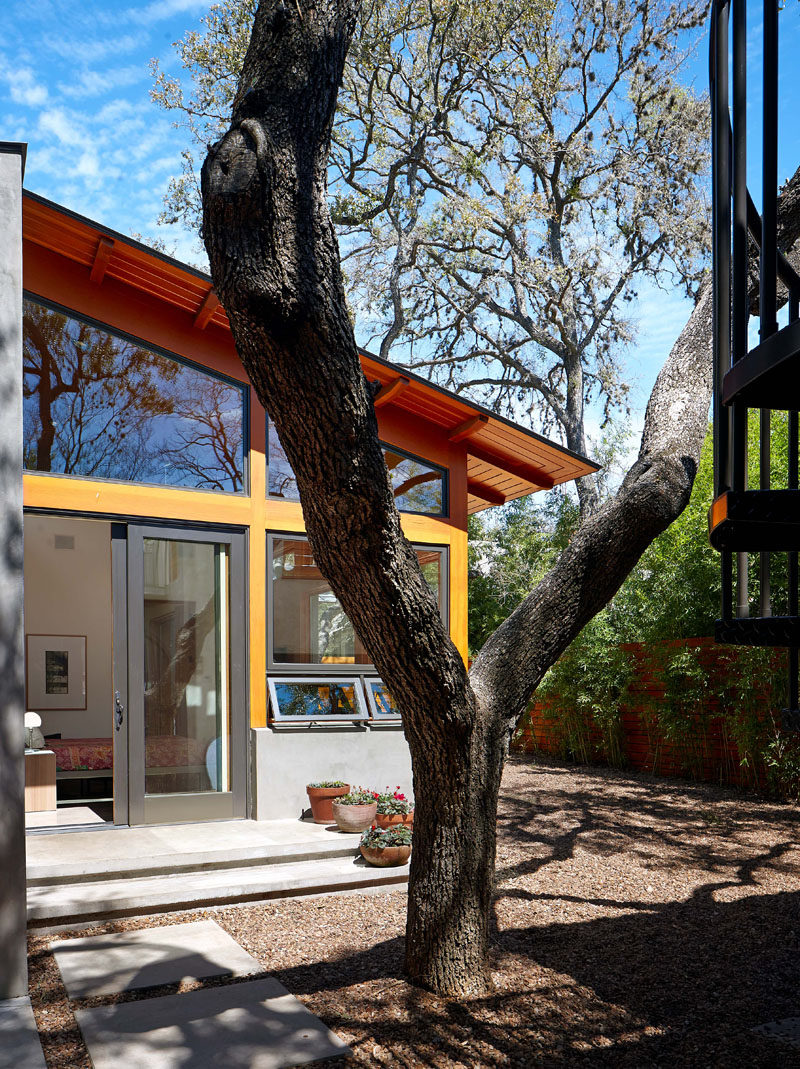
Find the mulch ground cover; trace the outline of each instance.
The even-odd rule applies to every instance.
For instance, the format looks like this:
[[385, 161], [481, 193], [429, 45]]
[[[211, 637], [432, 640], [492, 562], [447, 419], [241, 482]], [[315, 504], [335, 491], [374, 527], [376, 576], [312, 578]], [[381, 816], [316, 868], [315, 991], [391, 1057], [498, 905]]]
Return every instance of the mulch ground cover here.
[[[799, 1067], [800, 1048], [752, 1032], [757, 1025], [800, 1016], [800, 814], [796, 809], [724, 788], [513, 758], [504, 773], [498, 828], [497, 884], [492, 935], [493, 992], [470, 1000], [443, 999], [408, 985], [402, 975], [406, 893], [328, 896], [126, 919], [76, 930], [75, 935], [157, 926], [205, 916], [213, 918], [354, 1050], [352, 1058], [317, 1062], [316, 1066], [530, 1067], [534, 1066]], [[70, 1004], [50, 950], [51, 936], [33, 931], [30, 940], [31, 996], [49, 1069], [88, 1069], [91, 1065], [73, 1014], [73, 1007], [164, 994], [172, 987]]]

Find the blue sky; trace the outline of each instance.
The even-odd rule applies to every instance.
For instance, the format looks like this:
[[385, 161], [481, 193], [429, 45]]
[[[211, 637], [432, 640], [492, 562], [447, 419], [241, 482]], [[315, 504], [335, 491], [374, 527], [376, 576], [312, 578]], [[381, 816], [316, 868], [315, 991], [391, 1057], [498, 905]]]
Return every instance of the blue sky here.
[[158, 229], [157, 219], [169, 177], [179, 171], [179, 156], [186, 136], [148, 99], [152, 80], [147, 64], [156, 56], [166, 68], [175, 69], [172, 43], [198, 24], [199, 18], [209, 8], [209, 0], [153, 0], [147, 3], [50, 0], [10, 0], [0, 13], [0, 140], [29, 142], [25, 187], [122, 232], [162, 236], [181, 258], [189, 256], [195, 239], [175, 228]]
[[[179, 158], [186, 134], [172, 127], [171, 117], [151, 103], [149, 61], [156, 57], [167, 72], [178, 73], [172, 43], [195, 27], [210, 5], [208, 0], [153, 0], [149, 2], [80, 0], [9, 0], [0, 12], [0, 140], [29, 142], [25, 187], [124, 233], [161, 236], [180, 258], [200, 261], [196, 237], [176, 227], [158, 228], [157, 221], [168, 179], [179, 171]], [[626, 359], [637, 428], [656, 373], [692, 309], [681, 295], [648, 289], [642, 293], [638, 309], [639, 333]], [[781, 178], [785, 179], [800, 162], [800, 120], [797, 107], [798, 65], [789, 47], [800, 38], [800, 1], [790, 0], [781, 17], [782, 52], [781, 89], [783, 100]], [[759, 24], [754, 22], [750, 34], [754, 62], [751, 71], [752, 130], [759, 130], [760, 68], [757, 60]], [[687, 79], [699, 92], [707, 88], [707, 46], [705, 38], [687, 70]], [[751, 188], [760, 189], [758, 174], [752, 174]]]

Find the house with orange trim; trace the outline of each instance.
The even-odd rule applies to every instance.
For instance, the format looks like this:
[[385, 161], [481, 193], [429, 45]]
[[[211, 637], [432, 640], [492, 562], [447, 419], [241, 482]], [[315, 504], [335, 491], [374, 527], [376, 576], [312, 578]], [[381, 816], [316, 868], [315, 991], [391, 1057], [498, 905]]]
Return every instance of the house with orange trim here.
[[[1, 153], [6, 227], [16, 242], [6, 243], [0, 326], [4, 326], [4, 481], [11, 518], [24, 508], [24, 570], [21, 602], [13, 562], [7, 562], [5, 653], [22, 666], [5, 695], [22, 739], [21, 710], [37, 712], [49, 757], [27, 755], [28, 801], [63, 823], [70, 813], [119, 825], [298, 816], [306, 804], [305, 783], [325, 778], [376, 785], [410, 782], [410, 761], [395, 703], [314, 561], [294, 480], [276, 434], [239, 362], [226, 317], [207, 275], [20, 187], [22, 147], [5, 145]], [[361, 364], [372, 384], [381, 441], [404, 531], [415, 547], [456, 647], [467, 657], [467, 515], [577, 478], [597, 467], [582, 456], [364, 351]], [[18, 755], [0, 753], [0, 770], [19, 767]]]

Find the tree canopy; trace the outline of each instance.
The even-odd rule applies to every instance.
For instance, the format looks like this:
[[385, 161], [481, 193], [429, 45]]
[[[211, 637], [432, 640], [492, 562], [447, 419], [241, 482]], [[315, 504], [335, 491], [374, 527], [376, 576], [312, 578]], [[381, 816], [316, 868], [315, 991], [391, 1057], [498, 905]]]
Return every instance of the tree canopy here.
[[[594, 403], [607, 419], [627, 408], [627, 386], [620, 371], [622, 354], [636, 336], [631, 306], [644, 279], [697, 292], [707, 246], [707, 104], [679, 82], [687, 38], [705, 14], [705, 1], [508, 0], [368, 0], [361, 9], [338, 100], [328, 175], [331, 215], [337, 227], [349, 304], [361, 337], [384, 357], [402, 362], [562, 440], [573, 451], [589, 452], [584, 405]], [[186, 124], [192, 143], [184, 153], [184, 171], [169, 190], [165, 218], [197, 220], [199, 205], [195, 152], [217, 138], [227, 123], [255, 11], [253, 0], [224, 0], [176, 46], [189, 85], [156, 69], [155, 99]], [[578, 486], [586, 513], [599, 503], [596, 480], [587, 476]]]

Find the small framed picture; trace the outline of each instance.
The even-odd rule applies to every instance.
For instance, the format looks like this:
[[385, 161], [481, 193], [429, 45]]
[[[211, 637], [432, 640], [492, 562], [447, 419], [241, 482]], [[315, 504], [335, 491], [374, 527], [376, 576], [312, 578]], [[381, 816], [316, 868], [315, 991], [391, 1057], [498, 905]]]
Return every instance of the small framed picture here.
[[77, 710], [86, 709], [86, 636], [69, 635], [63, 636], [28, 634], [26, 638], [27, 696], [27, 708], [38, 710]]

